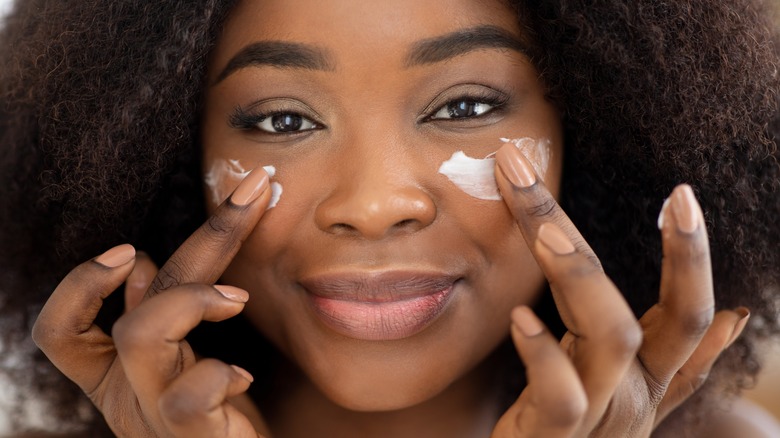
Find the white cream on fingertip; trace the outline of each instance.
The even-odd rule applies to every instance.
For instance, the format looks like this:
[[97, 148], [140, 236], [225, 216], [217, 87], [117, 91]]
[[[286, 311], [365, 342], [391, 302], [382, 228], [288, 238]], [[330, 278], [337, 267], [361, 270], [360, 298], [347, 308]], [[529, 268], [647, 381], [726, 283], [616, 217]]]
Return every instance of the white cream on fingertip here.
[[[464, 192], [473, 197], [485, 200], [502, 200], [495, 179], [495, 151], [482, 159], [469, 157], [462, 151], [457, 151], [439, 167], [438, 172], [444, 175]], [[549, 146], [551, 142], [547, 139], [538, 140], [526, 137], [516, 139], [500, 138], [502, 142], [514, 144], [531, 163], [538, 176], [543, 180], [549, 165], [551, 151]]]
[[[242, 180], [248, 175], [250, 171], [245, 169], [237, 159], [216, 159], [209, 170], [204, 176], [204, 182], [211, 192], [211, 201], [218, 205], [225, 201]], [[275, 207], [280, 199], [283, 190], [281, 184], [273, 180], [270, 185], [272, 192], [271, 199], [267, 208], [268, 209]], [[276, 174], [275, 166], [269, 165], [262, 167], [269, 175], [272, 179]]]
[[657, 220], [657, 226], [659, 230], [663, 229], [666, 211], [670, 203], [670, 198], [666, 198], [663, 203], [662, 207]]

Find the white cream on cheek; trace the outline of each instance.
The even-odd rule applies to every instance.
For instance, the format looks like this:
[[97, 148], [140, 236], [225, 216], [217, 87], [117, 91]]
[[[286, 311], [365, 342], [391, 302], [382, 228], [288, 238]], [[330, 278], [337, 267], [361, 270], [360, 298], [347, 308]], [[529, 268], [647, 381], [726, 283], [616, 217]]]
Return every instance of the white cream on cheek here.
[[[208, 172], [204, 176], [204, 182], [209, 187], [212, 203], [218, 205], [225, 201], [244, 178], [248, 175], [250, 171], [241, 166], [239, 160], [231, 159], [227, 160], [223, 159], [215, 159]], [[281, 184], [272, 180], [271, 185], [272, 195], [267, 209], [275, 207], [280, 199], [283, 190]], [[276, 170], [274, 166], [262, 166], [272, 179], [276, 175]]]
[[[473, 197], [485, 200], [502, 200], [495, 179], [495, 158], [491, 157], [496, 153], [492, 153], [483, 159], [469, 157], [462, 151], [456, 151], [449, 160], [442, 162], [438, 172], [444, 175], [464, 192]], [[551, 152], [549, 139], [536, 140], [526, 137], [517, 139], [500, 138], [504, 143], [513, 143], [531, 163], [537, 173], [543, 180], [549, 165]]]

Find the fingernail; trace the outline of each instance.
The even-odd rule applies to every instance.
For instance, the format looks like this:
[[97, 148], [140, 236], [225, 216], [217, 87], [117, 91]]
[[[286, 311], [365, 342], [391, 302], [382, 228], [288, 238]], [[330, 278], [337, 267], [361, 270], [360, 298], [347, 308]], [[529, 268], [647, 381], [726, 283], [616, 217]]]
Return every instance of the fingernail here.
[[735, 325], [731, 336], [724, 349], [729, 348], [739, 337], [746, 326], [750, 316], [750, 310], [744, 307], [740, 307], [733, 310], [736, 312], [742, 317]]
[[127, 264], [134, 258], [136, 253], [134, 247], [129, 244], [122, 244], [110, 249], [94, 259], [94, 261], [108, 268], [115, 268]]
[[262, 167], [258, 166], [249, 173], [234, 191], [229, 200], [235, 205], [240, 206], [248, 205], [257, 199], [269, 186], [269, 175]]
[[575, 252], [575, 248], [567, 236], [563, 232], [562, 230], [552, 223], [543, 223], [538, 230], [538, 239], [549, 249], [557, 255], [567, 255]]
[[500, 169], [510, 182], [517, 187], [525, 188], [534, 185], [536, 181], [536, 177], [531, 164], [518, 148], [513, 143], [507, 143], [499, 149], [495, 156]]
[[543, 327], [538, 319], [528, 307], [524, 306], [521, 306], [514, 308], [511, 314], [511, 318], [513, 323], [525, 337], [533, 337], [538, 335], [543, 331]]
[[246, 303], [248, 300], [248, 294], [245, 290], [235, 287], [227, 285], [214, 285], [213, 287], [221, 294], [226, 298], [232, 301], [243, 303]]
[[242, 368], [236, 365], [230, 365], [233, 370], [240, 375], [245, 379], [250, 382], [250, 383], [254, 381], [254, 378], [249, 372]]
[[692, 189], [688, 184], [679, 185], [673, 192], [672, 197], [672, 208], [678, 230], [684, 233], [691, 234], [697, 230], [701, 221], [701, 215], [699, 207]]

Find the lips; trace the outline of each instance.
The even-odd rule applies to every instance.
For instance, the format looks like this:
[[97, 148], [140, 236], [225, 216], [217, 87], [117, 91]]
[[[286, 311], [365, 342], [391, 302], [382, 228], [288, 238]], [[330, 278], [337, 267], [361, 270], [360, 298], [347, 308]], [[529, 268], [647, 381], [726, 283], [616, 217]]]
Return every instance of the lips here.
[[432, 323], [442, 312], [452, 293], [457, 278], [447, 274], [407, 271], [386, 271], [382, 272], [340, 273], [306, 278], [299, 283], [306, 289], [315, 313], [326, 326], [345, 336], [357, 339], [374, 341], [402, 339], [416, 334]]

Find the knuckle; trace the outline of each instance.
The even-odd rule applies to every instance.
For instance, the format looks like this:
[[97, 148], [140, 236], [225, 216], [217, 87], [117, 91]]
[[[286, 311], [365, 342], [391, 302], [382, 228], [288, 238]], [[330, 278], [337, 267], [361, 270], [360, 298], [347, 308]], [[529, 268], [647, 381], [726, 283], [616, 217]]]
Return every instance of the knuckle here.
[[580, 390], [575, 393], [567, 394], [567, 397], [561, 397], [551, 406], [547, 408], [551, 418], [550, 422], [555, 426], [568, 428], [576, 425], [580, 423], [586, 414], [588, 409], [588, 401], [584, 391]]
[[[174, 424], [187, 424], [200, 417], [207, 415], [214, 407], [214, 398], [204, 395], [203, 387], [199, 385], [195, 387], [196, 381], [203, 381], [191, 373], [189, 377], [183, 376], [184, 380], [180, 379], [166, 389], [161, 395], [158, 402], [158, 408], [163, 416], [170, 422]], [[230, 380], [231, 372], [226, 364], [216, 359], [203, 359], [197, 363], [198, 370], [197, 374], [201, 377], [209, 375], [209, 390], [215, 393], [228, 386]]]
[[144, 328], [144, 324], [139, 323], [139, 318], [132, 317], [132, 314], [126, 314], [119, 318], [113, 326], [111, 334], [117, 351], [127, 353], [146, 349], [150, 342], [150, 337], [154, 335], [148, 331], [150, 330]]
[[95, 262], [87, 262], [76, 267], [68, 273], [66, 277], [63, 279], [58, 287], [73, 288], [81, 288], [86, 285], [94, 283], [97, 271], [99, 271], [95, 268], [101, 267], [101, 270], [106, 270]]
[[208, 218], [205, 224], [204, 231], [211, 236], [220, 239], [231, 237], [236, 229], [234, 221], [224, 215], [214, 214]]
[[694, 309], [681, 313], [678, 318], [680, 322], [683, 332], [692, 338], [698, 338], [704, 336], [713, 321], [714, 315], [714, 306], [709, 306], [702, 309]]
[[628, 319], [615, 324], [605, 335], [606, 341], [605, 346], [615, 357], [629, 359], [635, 356], [642, 344], [643, 338], [643, 332], [638, 322], [634, 319]]
[[525, 213], [529, 216], [537, 218], [547, 218], [554, 217], [558, 209], [558, 205], [554, 198], [547, 196], [541, 196], [533, 200], [533, 202], [525, 208]]
[[707, 246], [702, 240], [702, 238], [697, 238], [697, 236], [693, 236], [688, 245], [686, 245], [681, 249], [679, 251], [678, 257], [685, 259], [687, 264], [696, 268], [702, 268], [709, 267], [711, 263], [710, 260], [710, 254]]
[[165, 390], [161, 395], [158, 401], [158, 408], [161, 414], [170, 422], [174, 424], [186, 424], [205, 414], [208, 408], [203, 402], [203, 397], [192, 397], [189, 390], [180, 386], [172, 386]]
[[179, 285], [181, 284], [181, 278], [185, 278], [185, 276], [189, 275], [189, 269], [177, 261], [178, 260], [172, 258], [165, 264], [164, 269], [160, 270], [153, 280], [150, 289], [157, 292], [164, 291]]
[[562, 275], [574, 281], [579, 281], [584, 278], [596, 276], [603, 276], [604, 274], [599, 265], [593, 263], [588, 257], [577, 257], [575, 262], [570, 264], [562, 270], [561, 275]]
[[672, 397], [680, 401], [685, 400], [698, 391], [705, 383], [709, 377], [709, 370], [700, 371], [691, 373], [689, 372], [678, 371], [677, 376], [675, 376], [683, 381], [674, 386], [673, 384], [674, 389], [672, 394], [670, 394]]

